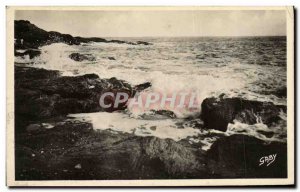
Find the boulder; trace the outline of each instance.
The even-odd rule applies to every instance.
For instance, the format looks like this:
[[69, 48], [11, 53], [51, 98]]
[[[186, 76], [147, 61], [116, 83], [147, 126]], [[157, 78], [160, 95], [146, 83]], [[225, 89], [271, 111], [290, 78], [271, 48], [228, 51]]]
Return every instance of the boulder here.
[[226, 131], [228, 123], [232, 123], [235, 118], [240, 122], [249, 124], [262, 123], [269, 125], [276, 122], [280, 119], [279, 114], [282, 108], [281, 106], [277, 106], [272, 103], [268, 102], [263, 102], [246, 100], [241, 98], [225, 98], [219, 97], [221, 98], [208, 98], [203, 101], [201, 105], [201, 113], [200, 117], [204, 122], [204, 126], [209, 129], [214, 129], [222, 131]]
[[26, 127], [26, 131], [31, 132], [33, 132], [38, 131], [42, 129], [42, 126], [39, 124], [31, 124]]
[[94, 61], [96, 60], [95, 57], [94, 57], [90, 54], [83, 54], [77, 53], [73, 53], [69, 55], [69, 58], [73, 59], [72, 60], [81, 62], [82, 61]]
[[22, 53], [18, 52], [15, 52], [15, 56], [19, 56], [23, 57], [27, 55], [28, 55], [30, 59], [34, 59], [32, 58], [39, 56], [41, 53], [41, 51], [36, 49], [30, 49], [26, 50], [26, 51]]
[[[215, 178], [285, 178], [287, 175], [287, 147], [286, 143], [276, 142], [271, 142], [271, 143], [260, 140], [253, 137], [242, 135], [234, 135], [222, 138], [216, 141], [208, 152], [207, 157], [207, 164], [210, 170], [210, 174], [213, 174]], [[275, 156], [275, 159], [272, 158]]]
[[117, 60], [113, 57], [108, 57], [109, 60]]

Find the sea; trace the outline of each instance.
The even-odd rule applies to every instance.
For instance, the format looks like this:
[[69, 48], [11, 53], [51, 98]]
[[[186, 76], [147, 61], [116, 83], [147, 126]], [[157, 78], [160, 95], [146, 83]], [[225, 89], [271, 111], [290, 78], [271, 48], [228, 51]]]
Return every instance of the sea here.
[[[238, 97], [250, 100], [269, 102], [279, 105], [286, 105], [286, 98], [277, 96], [274, 91], [287, 88], [287, 64], [286, 37], [158, 37], [149, 37], [145, 38], [111, 38], [128, 41], [146, 41], [152, 45], [138, 45], [107, 43], [86, 43], [79, 45], [69, 45], [61, 43], [57, 43], [40, 47], [42, 54], [32, 59], [28, 57], [15, 57], [15, 62], [23, 64], [27, 66], [61, 71], [63, 76], [74, 76], [93, 73], [104, 79], [114, 77], [126, 81], [132, 85], [136, 85], [147, 82], [151, 82], [152, 86], [144, 91], [170, 94], [176, 92], [196, 92], [199, 103], [209, 97], [217, 97], [222, 94], [226, 97]], [[152, 110], [143, 108], [139, 110], [129, 110], [114, 113], [102, 112], [78, 114], [68, 114], [69, 121], [75, 120], [86, 121], [93, 124], [94, 129], [109, 130], [116, 134], [124, 132], [140, 136], [152, 136], [164, 139], [172, 139], [176, 141], [187, 140], [192, 144], [198, 143], [203, 150], [208, 150], [215, 141], [222, 137], [238, 134], [245, 134], [269, 142], [275, 141], [286, 142], [286, 112], [280, 112], [281, 122], [271, 128], [259, 121], [254, 126], [235, 121], [229, 124], [226, 132], [199, 128], [191, 122], [186, 120], [190, 117], [199, 115], [201, 108], [197, 111], [183, 110], [173, 110], [177, 118], [160, 117], [154, 114]], [[69, 58], [70, 53], [90, 54], [95, 57], [95, 61], [84, 61], [78, 62]]]

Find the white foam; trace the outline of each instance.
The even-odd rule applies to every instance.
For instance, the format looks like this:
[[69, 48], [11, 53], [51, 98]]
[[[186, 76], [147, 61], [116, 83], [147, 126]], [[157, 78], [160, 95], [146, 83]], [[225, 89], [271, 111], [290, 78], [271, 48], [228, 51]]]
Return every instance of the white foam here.
[[77, 118], [75, 120], [86, 121], [92, 123], [94, 129], [106, 130], [108, 129], [119, 132], [130, 133], [140, 136], [152, 136], [164, 139], [168, 138], [177, 141], [184, 139], [188, 137], [196, 136], [201, 133], [199, 129], [189, 128], [191, 127], [179, 128], [175, 125], [177, 121], [173, 119], [159, 119], [149, 120], [139, 119], [131, 117], [127, 114], [119, 113], [113, 113], [99, 112], [97, 113], [73, 114], [69, 115], [69, 117]]
[[[235, 119], [233, 124], [229, 123], [227, 128], [226, 135], [242, 134], [254, 137], [264, 141], [269, 141], [269, 142], [273, 141], [282, 142], [286, 142], [286, 137], [281, 138], [281, 135], [286, 134], [286, 129], [283, 129], [284, 125], [278, 124], [277, 126], [269, 127], [266, 125], [262, 123], [258, 123], [251, 125], [247, 125], [249, 124], [242, 123], [236, 120]], [[272, 136], [268, 137], [263, 133], [268, 133]]]

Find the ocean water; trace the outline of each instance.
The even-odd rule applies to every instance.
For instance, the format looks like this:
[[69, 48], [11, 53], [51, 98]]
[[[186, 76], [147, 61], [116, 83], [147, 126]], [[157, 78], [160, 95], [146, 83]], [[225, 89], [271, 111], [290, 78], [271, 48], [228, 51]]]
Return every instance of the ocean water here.
[[[149, 42], [154, 45], [134, 45], [107, 43], [90, 43], [72, 46], [60, 43], [53, 44], [41, 47], [42, 55], [33, 59], [16, 57], [15, 62], [34, 67], [59, 70], [65, 75], [69, 76], [96, 73], [101, 78], [108, 78], [115, 77], [126, 81], [133, 85], [151, 81], [152, 86], [144, 92], [156, 92], [169, 94], [176, 92], [197, 92], [197, 100], [200, 104], [206, 98], [223, 94], [227, 97], [239, 97], [252, 100], [273, 102], [275, 104], [286, 105], [286, 98], [281, 98], [271, 94], [277, 90], [286, 87], [286, 37], [245, 37], [241, 38], [217, 37], [212, 38], [203, 37], [199, 38], [128, 38], [120, 40], [135, 41], [140, 40]], [[108, 113], [104, 112], [85, 114], [70, 114], [69, 117], [91, 122], [95, 129], [109, 129], [115, 132], [126, 132], [142, 136], [153, 136], [161, 138], [170, 138], [175, 140], [188, 139], [192, 143], [200, 143], [204, 150], [209, 149], [210, 145], [221, 136], [226, 136], [234, 134], [243, 134], [250, 135], [266, 141], [286, 141], [286, 114], [281, 114], [282, 121], [278, 126], [270, 128], [260, 122], [252, 126], [236, 122], [228, 126], [228, 131], [224, 133], [213, 130], [202, 130], [194, 127], [193, 123], [186, 123], [184, 119], [200, 112], [185, 110], [172, 110], [178, 118], [172, 119], [151, 116], [151, 111], [146, 109], [128, 110], [122, 113]], [[89, 61], [75, 62], [68, 57], [72, 53], [90, 54], [96, 57], [96, 61]], [[273, 133], [272, 137], [265, 136], [262, 132]], [[143, 118], [150, 115], [151, 118]], [[111, 60], [111, 56], [116, 60]]]

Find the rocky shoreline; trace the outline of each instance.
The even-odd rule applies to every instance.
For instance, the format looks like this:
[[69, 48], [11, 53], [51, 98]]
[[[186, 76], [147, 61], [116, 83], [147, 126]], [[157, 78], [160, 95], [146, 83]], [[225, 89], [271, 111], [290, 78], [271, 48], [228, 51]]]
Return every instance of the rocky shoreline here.
[[107, 40], [103, 38], [93, 37], [74, 37], [68, 34], [62, 34], [58, 32], [52, 31], [46, 31], [25, 20], [16, 20], [14, 24], [15, 40], [15, 50], [20, 49], [37, 49], [42, 46], [47, 45], [54, 43], [65, 43], [69, 45], [78, 45], [82, 43], [98, 42], [105, 43], [127, 44], [134, 45], [151, 45], [151, 43], [143, 41], [132, 42], [119, 40]]
[[[65, 121], [68, 113], [83, 113], [103, 111], [99, 106], [98, 99], [104, 90], [127, 91], [133, 94], [149, 87], [150, 83], [134, 86], [116, 78], [102, 79], [93, 73], [75, 77], [61, 77], [59, 71], [54, 71], [20, 66], [15, 65], [15, 102], [16, 176], [16, 180], [89, 179], [154, 179], [183, 178], [227, 178], [286, 177], [287, 164], [286, 153], [286, 143], [276, 142], [267, 143], [255, 138], [243, 135], [235, 135], [221, 138], [207, 151], [203, 151], [199, 145], [189, 143], [186, 138], [178, 142], [171, 139], [161, 139], [154, 137], [141, 137], [125, 133], [116, 133], [109, 130], [94, 130], [90, 123], [71, 121]], [[205, 108], [200, 117], [204, 120], [204, 128], [218, 129], [218, 125], [205, 121], [205, 113], [217, 122], [224, 122], [222, 115], [230, 122], [232, 117], [224, 116], [228, 111], [236, 117], [244, 110], [245, 114], [244, 119], [251, 123], [253, 117], [248, 112], [254, 109], [261, 112], [267, 120], [278, 115], [279, 108], [272, 104], [258, 103], [244, 104], [242, 108], [236, 106], [237, 99], [217, 99], [209, 98], [201, 104]], [[270, 166], [258, 166], [259, 158], [275, 152], [278, 156], [278, 160]], [[47, 122], [55, 125], [51, 128], [47, 127]], [[280, 171], [273, 172], [274, 167]], [[224, 111], [216, 114], [214, 111]], [[163, 111], [158, 113], [169, 114]], [[247, 103], [242, 100], [237, 101]], [[120, 107], [120, 111], [125, 109]]]
[[[130, 179], [164, 179], [237, 178], [281, 178], [287, 176], [287, 145], [283, 142], [265, 142], [259, 139], [241, 134], [222, 136], [207, 151], [201, 150], [201, 143], [190, 143], [188, 138], [176, 142], [171, 139], [162, 139], [151, 136], [143, 137], [127, 133], [117, 133], [109, 129], [105, 130], [94, 130], [91, 123], [76, 121], [67, 121], [67, 114], [98, 112], [124, 112], [126, 108], [125, 102], [119, 104], [117, 108], [102, 109], [99, 104], [99, 99], [102, 94], [109, 91], [115, 94], [119, 92], [126, 92], [130, 97], [150, 87], [152, 83], [148, 82], [135, 86], [116, 78], [104, 79], [95, 74], [87, 74], [79, 76], [61, 76], [59, 71], [36, 68], [15, 64], [15, 169], [16, 180], [71, 180]], [[257, 114], [261, 118], [258, 120], [270, 127], [280, 121], [279, 114], [286, 111], [286, 106], [277, 106], [271, 103], [252, 101], [239, 98], [225, 98], [221, 95], [217, 98], [206, 98], [202, 104], [200, 116], [187, 119], [187, 121], [201, 120], [204, 124], [196, 124], [198, 129], [213, 129], [223, 132], [227, 131], [228, 124], [235, 120], [252, 125], [258, 121]], [[27, 55], [31, 58], [39, 56], [41, 46], [59, 42], [71, 45], [79, 45], [80, 43], [97, 42], [139, 45], [152, 45], [146, 41], [130, 42], [115, 40], [107, 40], [100, 38], [92, 38], [74, 37], [70, 35], [56, 32], [48, 32], [37, 27], [29, 22], [29, 21], [15, 21], [15, 56], [23, 56]], [[264, 165], [259, 166], [259, 159], [272, 154], [277, 154], [277, 160], [269, 166]], [[76, 61], [94, 61], [92, 56], [73, 52], [69, 57]], [[177, 116], [170, 111], [162, 110], [153, 112], [173, 119]], [[113, 98], [108, 98], [105, 103], [113, 103]], [[109, 60], [115, 60], [112, 56]], [[17, 52], [21, 49], [26, 51]]]

